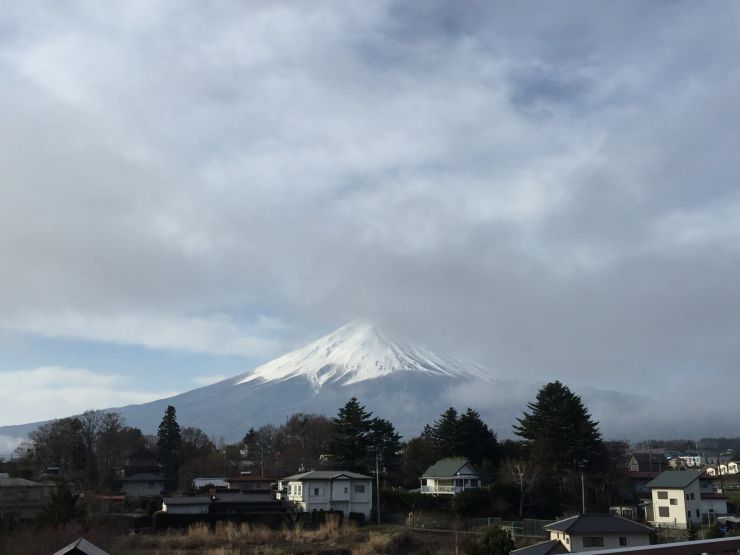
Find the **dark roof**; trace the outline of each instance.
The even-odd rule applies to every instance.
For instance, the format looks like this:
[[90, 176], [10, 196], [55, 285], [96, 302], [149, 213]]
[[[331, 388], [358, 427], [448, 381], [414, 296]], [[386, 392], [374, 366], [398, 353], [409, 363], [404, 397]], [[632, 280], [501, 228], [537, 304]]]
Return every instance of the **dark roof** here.
[[334, 479], [344, 477], [352, 479], [373, 479], [369, 476], [353, 472], [338, 470], [324, 470], [322, 471], [310, 471], [283, 478], [282, 481], [300, 481], [312, 479]]
[[243, 494], [245, 493], [219, 493], [215, 496], [214, 503], [227, 504], [261, 503], [265, 503], [265, 501], [274, 501], [271, 495], [255, 493]]
[[654, 479], [645, 485], [648, 488], [684, 489], [698, 479], [704, 474], [704, 470], [669, 470], [661, 473]]
[[122, 480], [124, 482], [140, 482], [159, 481], [163, 482], [165, 481], [163, 477], [152, 473], [140, 473], [131, 476]]
[[511, 554], [528, 555], [550, 555], [568, 553], [567, 548], [558, 540], [550, 540], [522, 548], [513, 550], [512, 549]]
[[640, 471], [660, 471], [667, 467], [668, 461], [666, 457], [661, 453], [632, 452], [631, 456], [636, 460]]
[[269, 482], [273, 481], [273, 478], [265, 476], [241, 475], [235, 477], [227, 478], [226, 482], [232, 483], [232, 482], [236, 483], [243, 482]]
[[429, 467], [421, 477], [451, 477], [457, 475], [460, 470], [467, 464], [475, 470], [475, 469], [468, 459], [459, 457], [452, 458], [445, 458], [438, 461]]
[[36, 482], [21, 478], [2, 478], [0, 481], [0, 487], [42, 487], [42, 484]]
[[207, 496], [177, 496], [175, 497], [167, 497], [163, 498], [163, 503], [166, 505], [193, 505], [210, 504], [212, 500]]
[[578, 535], [594, 533], [607, 535], [610, 534], [649, 534], [654, 530], [649, 527], [619, 516], [608, 514], [586, 514], [571, 517], [546, 525], [545, 529], [549, 531], [565, 532], [572, 535]]
[[70, 544], [52, 554], [54, 555], [77, 554], [92, 555], [110, 555], [109, 553], [101, 549], [83, 538], [79, 538]]

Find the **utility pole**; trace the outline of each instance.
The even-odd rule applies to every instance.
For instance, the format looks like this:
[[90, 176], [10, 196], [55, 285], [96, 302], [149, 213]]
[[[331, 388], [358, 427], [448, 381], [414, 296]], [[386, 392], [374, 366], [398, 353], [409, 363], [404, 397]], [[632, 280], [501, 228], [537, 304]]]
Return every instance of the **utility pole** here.
[[379, 527], [381, 521], [380, 512], [380, 499], [379, 476], [379, 461], [377, 449], [375, 453], [376, 463], [376, 491], [377, 509], [376, 507], [377, 523]]
[[584, 475], [583, 466], [581, 466], [581, 474], [582, 506], [582, 514], [585, 515], [586, 511], [585, 496], [585, 492]]

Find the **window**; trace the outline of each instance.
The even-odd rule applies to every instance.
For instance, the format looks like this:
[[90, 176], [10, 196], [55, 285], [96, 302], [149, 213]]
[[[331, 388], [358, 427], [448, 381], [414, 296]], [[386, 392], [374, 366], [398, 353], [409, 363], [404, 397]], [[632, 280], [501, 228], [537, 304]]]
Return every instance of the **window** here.
[[348, 492], [348, 487], [344, 487], [344, 493], [347, 494]]
[[354, 492], [357, 493], [365, 493], [365, 485], [355, 485], [354, 488]]
[[700, 515], [700, 510], [698, 509], [696, 509], [696, 516], [699, 517]]
[[693, 500], [695, 499], [695, 495], [692, 491], [692, 493], [690, 493], [690, 499]]
[[657, 498], [660, 499], [668, 499], [668, 492], [666, 491], [658, 491], [657, 494]]
[[619, 545], [622, 546], [627, 546], [627, 537], [619, 537]]
[[669, 517], [669, 508], [667, 507], [659, 507], [658, 509], [660, 518], [661, 517]]
[[593, 537], [585, 536], [583, 539], [583, 547], [604, 547], [604, 537]]
[[320, 488], [314, 488], [313, 491], [313, 495], [315, 496], [319, 496], [321, 495], [321, 491]]
[[673, 498], [670, 499], [670, 504], [673, 505], [678, 505], [678, 503], [677, 499]]
[[690, 498], [689, 494], [687, 492], [686, 496], [686, 500], [689, 500]]

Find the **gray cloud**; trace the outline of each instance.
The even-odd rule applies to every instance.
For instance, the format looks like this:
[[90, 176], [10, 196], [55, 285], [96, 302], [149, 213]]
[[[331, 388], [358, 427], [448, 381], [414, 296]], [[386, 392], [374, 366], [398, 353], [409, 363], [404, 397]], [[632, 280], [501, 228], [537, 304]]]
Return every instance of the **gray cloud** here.
[[[737, 64], [739, 10], [731, 1], [700, 9], [692, 3], [566, 4], [482, 4], [463, 9], [444, 2], [266, 4], [162, 2], [101, 10], [94, 2], [11, 10], [0, 33], [0, 165], [3, 169], [0, 238], [3, 274], [0, 303], [3, 327], [28, 330], [29, 315], [43, 314], [43, 333], [65, 335], [67, 314], [97, 323], [93, 340], [136, 341], [136, 334], [117, 333], [117, 324], [151, 315], [151, 323], [227, 317], [235, 346], [268, 341], [254, 323], [263, 313], [293, 325], [273, 332], [287, 347], [359, 315], [380, 317], [401, 328], [453, 344], [503, 374], [569, 380], [639, 392], [676, 376], [725, 380], [737, 374], [740, 284], [737, 176], [740, 73]], [[154, 347], [177, 348], [177, 343], [149, 341]], [[212, 350], [212, 339], [191, 342]]]

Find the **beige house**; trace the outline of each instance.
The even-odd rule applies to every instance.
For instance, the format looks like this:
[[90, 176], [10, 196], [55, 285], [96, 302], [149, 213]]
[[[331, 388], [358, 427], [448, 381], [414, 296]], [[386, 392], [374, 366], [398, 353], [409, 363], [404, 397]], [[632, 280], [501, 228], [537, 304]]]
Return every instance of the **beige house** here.
[[366, 519], [370, 518], [373, 502], [372, 477], [348, 471], [332, 470], [306, 472], [284, 478], [279, 482], [278, 487], [277, 499], [286, 500], [291, 503], [299, 510], [303, 512], [322, 511], [342, 511], [346, 518], [351, 513], [363, 513]]
[[634, 547], [649, 545], [652, 528], [618, 516], [605, 514], [587, 514], [575, 516], [555, 522], [545, 526], [545, 530], [549, 533], [550, 537], [548, 541], [512, 551], [511, 554], [524, 555], [548, 555]]
[[726, 499], [722, 493], [714, 491], [710, 480], [705, 474], [703, 470], [686, 470], [682, 471], [664, 471], [646, 485], [651, 490], [652, 510], [648, 512], [648, 520], [656, 526], [686, 529], [691, 526], [700, 526], [721, 514], [726, 514], [727, 510]]

